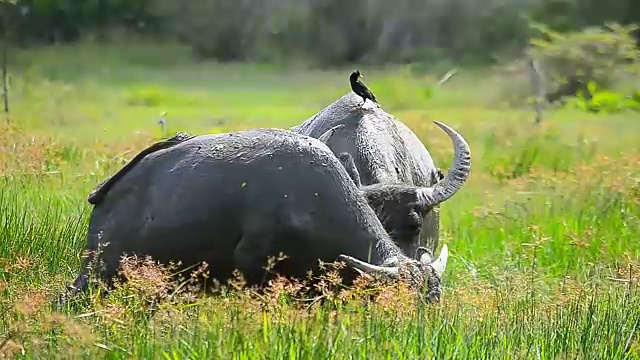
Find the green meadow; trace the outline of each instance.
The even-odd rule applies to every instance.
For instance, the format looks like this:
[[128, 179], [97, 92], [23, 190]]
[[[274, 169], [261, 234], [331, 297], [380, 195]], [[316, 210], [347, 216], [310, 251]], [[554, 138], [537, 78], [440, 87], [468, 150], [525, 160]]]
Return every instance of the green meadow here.
[[[124, 268], [131, 280], [104, 298], [95, 293], [87, 295], [77, 310], [53, 311], [49, 303], [75, 278], [81, 265], [90, 206], [86, 199], [92, 189], [152, 142], [179, 131], [200, 134], [264, 127], [288, 128], [307, 119], [349, 91], [348, 76], [351, 68], [325, 70], [254, 64], [222, 64], [192, 60], [188, 49], [175, 45], [103, 45], [81, 44], [13, 52], [11, 56], [10, 115], [0, 114], [0, 358], [211, 359], [433, 359], [640, 359], [640, 113], [594, 114], [570, 108], [549, 108], [542, 123], [535, 124], [531, 108], [509, 108], [503, 99], [510, 77], [496, 68], [463, 69], [441, 88], [435, 84], [448, 69], [435, 67], [412, 74], [409, 66], [360, 69], [383, 107], [415, 131], [443, 170], [449, 167], [453, 152], [449, 138], [431, 122], [439, 119], [464, 135], [472, 149], [472, 174], [463, 189], [441, 206], [441, 243], [447, 243], [450, 253], [441, 303], [427, 306], [416, 302], [401, 285], [337, 290], [330, 276], [321, 302], [297, 297], [298, 285], [276, 281], [265, 295], [237, 287], [217, 296], [206, 296], [167, 281], [167, 270], [145, 263]], [[153, 312], [148, 309], [149, 298], [166, 295]], [[165, 129], [157, 122], [164, 117]]]

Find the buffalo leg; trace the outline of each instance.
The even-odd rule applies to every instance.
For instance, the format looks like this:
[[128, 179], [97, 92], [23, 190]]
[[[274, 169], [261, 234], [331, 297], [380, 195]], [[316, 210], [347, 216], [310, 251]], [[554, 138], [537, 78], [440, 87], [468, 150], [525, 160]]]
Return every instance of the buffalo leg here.
[[[84, 260], [82, 272], [77, 276], [72, 285], [68, 286], [66, 291], [58, 297], [57, 301], [54, 302], [54, 306], [64, 306], [77, 295], [88, 290], [89, 286], [89, 278], [91, 269], [95, 267], [92, 263], [93, 257]], [[106, 284], [107, 288], [112, 286], [113, 282], [113, 278], [117, 275], [118, 263], [114, 266], [107, 266], [105, 261], [105, 267], [97, 272], [98, 278]]]
[[234, 260], [236, 269], [240, 271], [249, 286], [256, 285], [261, 286], [269, 280], [269, 275], [265, 268], [267, 264], [268, 250], [266, 246], [273, 238], [265, 233], [258, 235], [244, 235], [234, 250]]
[[[90, 265], [94, 270], [98, 280], [102, 281], [107, 288], [110, 288], [113, 284], [113, 279], [117, 276], [120, 265], [120, 260], [123, 254], [122, 253], [121, 247], [115, 244], [109, 243], [101, 250], [102, 252], [96, 260], [95, 263]], [[88, 276], [85, 276], [83, 285], [88, 286]]]

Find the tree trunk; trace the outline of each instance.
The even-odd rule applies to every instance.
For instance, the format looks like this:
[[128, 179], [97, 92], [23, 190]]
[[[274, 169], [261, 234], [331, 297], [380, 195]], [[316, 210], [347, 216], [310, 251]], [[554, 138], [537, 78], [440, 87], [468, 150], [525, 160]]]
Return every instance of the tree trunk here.
[[3, 38], [2, 71], [3, 92], [4, 106], [4, 110], [8, 120], [9, 108], [8, 78], [8, 73], [7, 69], [8, 65], [9, 32], [8, 11], [9, 4], [7, 1], [3, 1], [2, 11], [3, 11], [2, 17], [3, 27], [3, 34], [4, 40]]

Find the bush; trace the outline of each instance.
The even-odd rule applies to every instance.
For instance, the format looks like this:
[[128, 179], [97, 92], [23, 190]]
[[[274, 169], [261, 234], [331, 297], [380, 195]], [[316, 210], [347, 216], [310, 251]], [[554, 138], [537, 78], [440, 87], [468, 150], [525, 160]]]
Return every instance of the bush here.
[[[525, 49], [525, 56], [500, 67], [500, 73], [497, 78], [499, 90], [492, 102], [513, 107], [532, 107], [538, 90], [544, 90], [545, 100], [549, 103], [559, 102], [562, 106], [568, 102], [562, 98], [569, 97], [571, 105], [589, 112], [616, 112], [625, 109], [637, 110], [639, 102], [627, 93], [627, 89], [622, 92], [618, 89], [640, 74], [640, 52], [636, 46], [633, 33], [638, 31], [638, 27], [633, 25], [625, 26], [610, 24], [596, 28], [588, 28], [577, 32], [559, 33], [550, 29], [547, 25], [533, 23], [530, 27], [538, 32], [538, 36], [532, 38], [530, 46]], [[544, 81], [535, 81], [543, 85], [541, 89], [536, 85], [532, 85], [532, 78], [531, 59], [536, 61]]]
[[640, 61], [640, 55], [632, 33], [637, 28], [633, 26], [623, 26], [616, 24], [608, 24], [602, 27], [594, 28], [588, 28], [580, 32], [558, 33], [543, 25], [536, 24], [532, 26], [542, 33], [542, 37], [533, 39], [532, 45], [527, 51], [529, 57], [537, 60], [542, 67], [547, 85], [547, 100], [552, 102], [564, 96], [574, 96], [580, 93], [588, 99], [590, 98], [589, 83], [595, 83], [601, 89], [611, 89], [620, 77], [637, 74]]

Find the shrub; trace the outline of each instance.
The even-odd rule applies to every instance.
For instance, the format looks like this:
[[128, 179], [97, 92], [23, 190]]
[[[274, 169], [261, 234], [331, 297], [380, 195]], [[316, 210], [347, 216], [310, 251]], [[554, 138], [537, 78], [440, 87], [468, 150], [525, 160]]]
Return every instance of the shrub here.
[[552, 102], [566, 96], [574, 96], [581, 92], [585, 97], [590, 98], [588, 84], [594, 82], [600, 89], [611, 89], [620, 77], [637, 74], [640, 61], [640, 54], [633, 36], [636, 26], [623, 26], [616, 24], [608, 24], [602, 27], [594, 28], [587, 28], [580, 32], [558, 33], [541, 24], [533, 24], [534, 28], [541, 32], [542, 37], [532, 39], [531, 46], [527, 51], [528, 56], [538, 61], [542, 66], [547, 86], [547, 100]]

